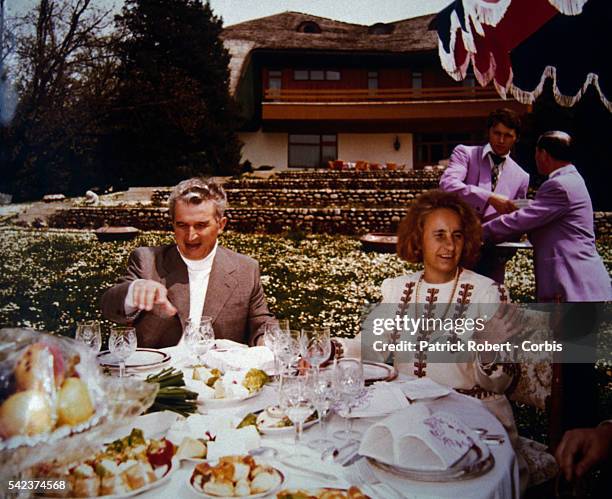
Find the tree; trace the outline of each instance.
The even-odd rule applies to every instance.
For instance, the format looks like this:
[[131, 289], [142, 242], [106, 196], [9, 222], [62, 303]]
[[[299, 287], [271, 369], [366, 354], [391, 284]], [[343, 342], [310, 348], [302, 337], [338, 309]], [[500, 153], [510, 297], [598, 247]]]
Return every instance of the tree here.
[[206, 174], [231, 174], [237, 171], [240, 158], [240, 144], [235, 133], [238, 122], [237, 108], [229, 93], [229, 54], [219, 37], [222, 30], [222, 20], [214, 15], [208, 3], [203, 4], [200, 0], [127, 0], [121, 15], [117, 17], [117, 26], [122, 35], [116, 51], [120, 60], [118, 96], [111, 117], [111, 140], [108, 148], [109, 164], [115, 165], [112, 174], [127, 184], [154, 185], [173, 183], [188, 176]]
[[84, 188], [97, 180], [96, 154], [97, 144], [100, 134], [100, 117], [112, 92], [114, 73], [108, 28], [113, 24], [109, 11], [102, 11], [92, 7], [93, 0], [40, 0], [37, 7], [16, 22], [14, 28], [17, 33], [16, 64], [12, 70], [17, 82], [19, 101], [13, 121], [2, 130], [4, 151], [0, 174], [3, 188], [14, 194], [17, 199], [38, 198], [49, 192], [82, 193]]

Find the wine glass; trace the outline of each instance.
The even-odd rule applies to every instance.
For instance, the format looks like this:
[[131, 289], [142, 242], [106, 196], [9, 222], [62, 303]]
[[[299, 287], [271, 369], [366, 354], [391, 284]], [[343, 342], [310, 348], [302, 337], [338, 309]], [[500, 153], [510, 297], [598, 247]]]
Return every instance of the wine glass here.
[[331, 354], [331, 341], [329, 328], [319, 328], [321, 329], [302, 330], [304, 346], [303, 356], [315, 369], [315, 375], [318, 375], [321, 364], [328, 360]]
[[207, 353], [214, 345], [214, 331], [212, 325], [212, 318], [207, 316], [203, 316], [198, 324], [190, 320], [187, 321], [184, 332], [184, 340], [191, 353], [195, 354], [198, 364], [202, 364], [202, 360], [201, 357]]
[[291, 330], [285, 337], [284, 341], [281, 341], [278, 351], [278, 355], [281, 366], [280, 367], [281, 371], [291, 371], [291, 368], [297, 364], [303, 349], [302, 346], [302, 341], [301, 332]]
[[96, 353], [100, 351], [102, 341], [101, 340], [101, 334], [100, 323], [95, 320], [85, 320], [77, 322], [75, 339], [85, 344], [89, 347]]
[[334, 386], [334, 375], [335, 377], [334, 366], [320, 370], [314, 369], [309, 370], [310, 375], [307, 382], [307, 388], [310, 398], [319, 418], [319, 426], [321, 437], [308, 442], [308, 447], [322, 451], [330, 447], [333, 443], [327, 436], [327, 426], [324, 421], [335, 397]]
[[[294, 443], [296, 447], [301, 445], [304, 421], [313, 414], [314, 408], [311, 398], [307, 389], [308, 380], [310, 376], [307, 374], [301, 374], [285, 376], [283, 380], [282, 387], [281, 407], [284, 408], [286, 414], [293, 424], [295, 431]], [[305, 457], [305, 455], [297, 455], [293, 452], [293, 457]]]
[[352, 407], [355, 401], [362, 393], [365, 386], [363, 370], [363, 366], [359, 360], [355, 359], [342, 359], [336, 363], [334, 371], [334, 389], [342, 401], [346, 409], [345, 422], [345, 430], [335, 432], [333, 436], [341, 440], [358, 440], [360, 435], [358, 432], [351, 430], [352, 423], [351, 414]]
[[264, 324], [264, 335], [263, 337], [264, 345], [271, 350], [274, 356], [274, 374], [279, 377], [280, 371], [280, 365], [279, 352], [283, 347], [283, 343], [287, 341], [289, 335], [288, 330], [288, 322], [284, 321], [282, 324], [279, 320], [279, 323], [268, 323]]
[[119, 375], [120, 378], [124, 377], [125, 373], [125, 361], [136, 351], [137, 345], [136, 329], [132, 327], [112, 327], [109, 339], [109, 350], [115, 357], [119, 359], [119, 364], [120, 368]]

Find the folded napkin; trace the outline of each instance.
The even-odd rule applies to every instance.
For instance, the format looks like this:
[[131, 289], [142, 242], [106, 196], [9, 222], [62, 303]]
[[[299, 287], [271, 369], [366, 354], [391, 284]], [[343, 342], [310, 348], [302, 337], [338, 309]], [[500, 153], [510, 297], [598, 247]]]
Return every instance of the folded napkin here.
[[371, 426], [365, 433], [359, 450], [359, 454], [371, 457], [379, 461], [392, 465], [406, 468], [424, 470], [446, 470], [459, 461], [478, 441], [478, 437], [472, 430], [450, 413], [438, 412], [432, 414], [424, 404], [415, 404], [398, 412]]
[[260, 369], [268, 372], [272, 370], [274, 365], [274, 356], [271, 350], [264, 346], [255, 346], [257, 347], [245, 348], [219, 349], [211, 350], [204, 356], [203, 360], [206, 365], [211, 368], [217, 368], [223, 371], [236, 370], [248, 370], [252, 368]]
[[451, 389], [434, 381], [426, 377], [418, 378], [411, 380], [402, 382], [398, 385], [405, 396], [412, 401], [430, 398], [436, 398], [448, 395], [451, 391]]
[[383, 382], [379, 382], [369, 387], [368, 392], [361, 402], [356, 407], [351, 410], [351, 417], [359, 418], [385, 416], [409, 406], [409, 404], [400, 387], [394, 384]]
[[184, 437], [199, 438], [214, 436], [225, 430], [232, 429], [236, 423], [231, 418], [224, 415], [206, 415], [194, 414], [185, 419], [177, 419], [168, 431], [167, 438], [177, 444], [181, 442]]

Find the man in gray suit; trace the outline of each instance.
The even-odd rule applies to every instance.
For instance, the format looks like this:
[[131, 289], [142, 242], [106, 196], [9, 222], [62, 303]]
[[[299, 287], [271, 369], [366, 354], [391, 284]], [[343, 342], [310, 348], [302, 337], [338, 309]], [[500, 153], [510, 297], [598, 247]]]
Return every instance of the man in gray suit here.
[[129, 257], [127, 274], [102, 295], [102, 312], [105, 318], [120, 323], [133, 322], [136, 328], [139, 347], [159, 348], [175, 345], [180, 341], [187, 319], [198, 322], [202, 316], [211, 316], [216, 338], [223, 338], [253, 345], [258, 340], [260, 328], [264, 323], [274, 321], [273, 315], [269, 312], [261, 284], [258, 263], [250, 257], [236, 253], [218, 245], [217, 238], [228, 221], [224, 215], [227, 199], [222, 187], [213, 181], [194, 178], [179, 183], [170, 194], [169, 207], [176, 243], [167, 246], [137, 248]]

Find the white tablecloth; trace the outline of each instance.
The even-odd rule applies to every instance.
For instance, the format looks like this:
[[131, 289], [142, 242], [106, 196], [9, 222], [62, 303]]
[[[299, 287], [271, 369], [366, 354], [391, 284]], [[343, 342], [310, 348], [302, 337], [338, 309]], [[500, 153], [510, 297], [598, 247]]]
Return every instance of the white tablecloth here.
[[[507, 437], [503, 444], [490, 447], [495, 460], [495, 465], [488, 473], [473, 479], [443, 483], [429, 483], [408, 480], [376, 469], [375, 473], [381, 481], [388, 483], [407, 498], [434, 498], [509, 499], [519, 497], [518, 478], [518, 467], [514, 452]], [[428, 404], [431, 409], [447, 411], [456, 415], [471, 427], [486, 428], [490, 433], [505, 434], [504, 428], [492, 414], [477, 400], [454, 392], [448, 396], [435, 400], [416, 402]], [[313, 469], [337, 476], [337, 481], [333, 482], [322, 481], [307, 473], [302, 474], [273, 461], [270, 463], [282, 470], [286, 477], [285, 488], [345, 487], [349, 485], [344, 478], [345, 469], [334, 463], [324, 463], [313, 456], [313, 460], [304, 464]], [[184, 498], [197, 497], [188, 484], [189, 478], [195, 465], [184, 462], [167, 483], [144, 494], [147, 497]], [[274, 387], [266, 387], [260, 395], [249, 400], [229, 406], [203, 410], [211, 414], [222, 412], [229, 417], [238, 416], [261, 409], [275, 402], [276, 394]], [[291, 454], [295, 452], [292, 430], [280, 435], [263, 435], [262, 445], [278, 448], [285, 458], [291, 461]], [[173, 356], [173, 365], [179, 366], [186, 361], [184, 353], [178, 346], [164, 350]], [[335, 430], [343, 428], [344, 420], [335, 415], [330, 418], [328, 432], [330, 437]], [[304, 431], [304, 442], [319, 437], [319, 427], [316, 425]], [[374, 420], [355, 419], [353, 429], [363, 432]], [[381, 499], [389, 499], [381, 494]], [[309, 448], [304, 452], [311, 452]]]

